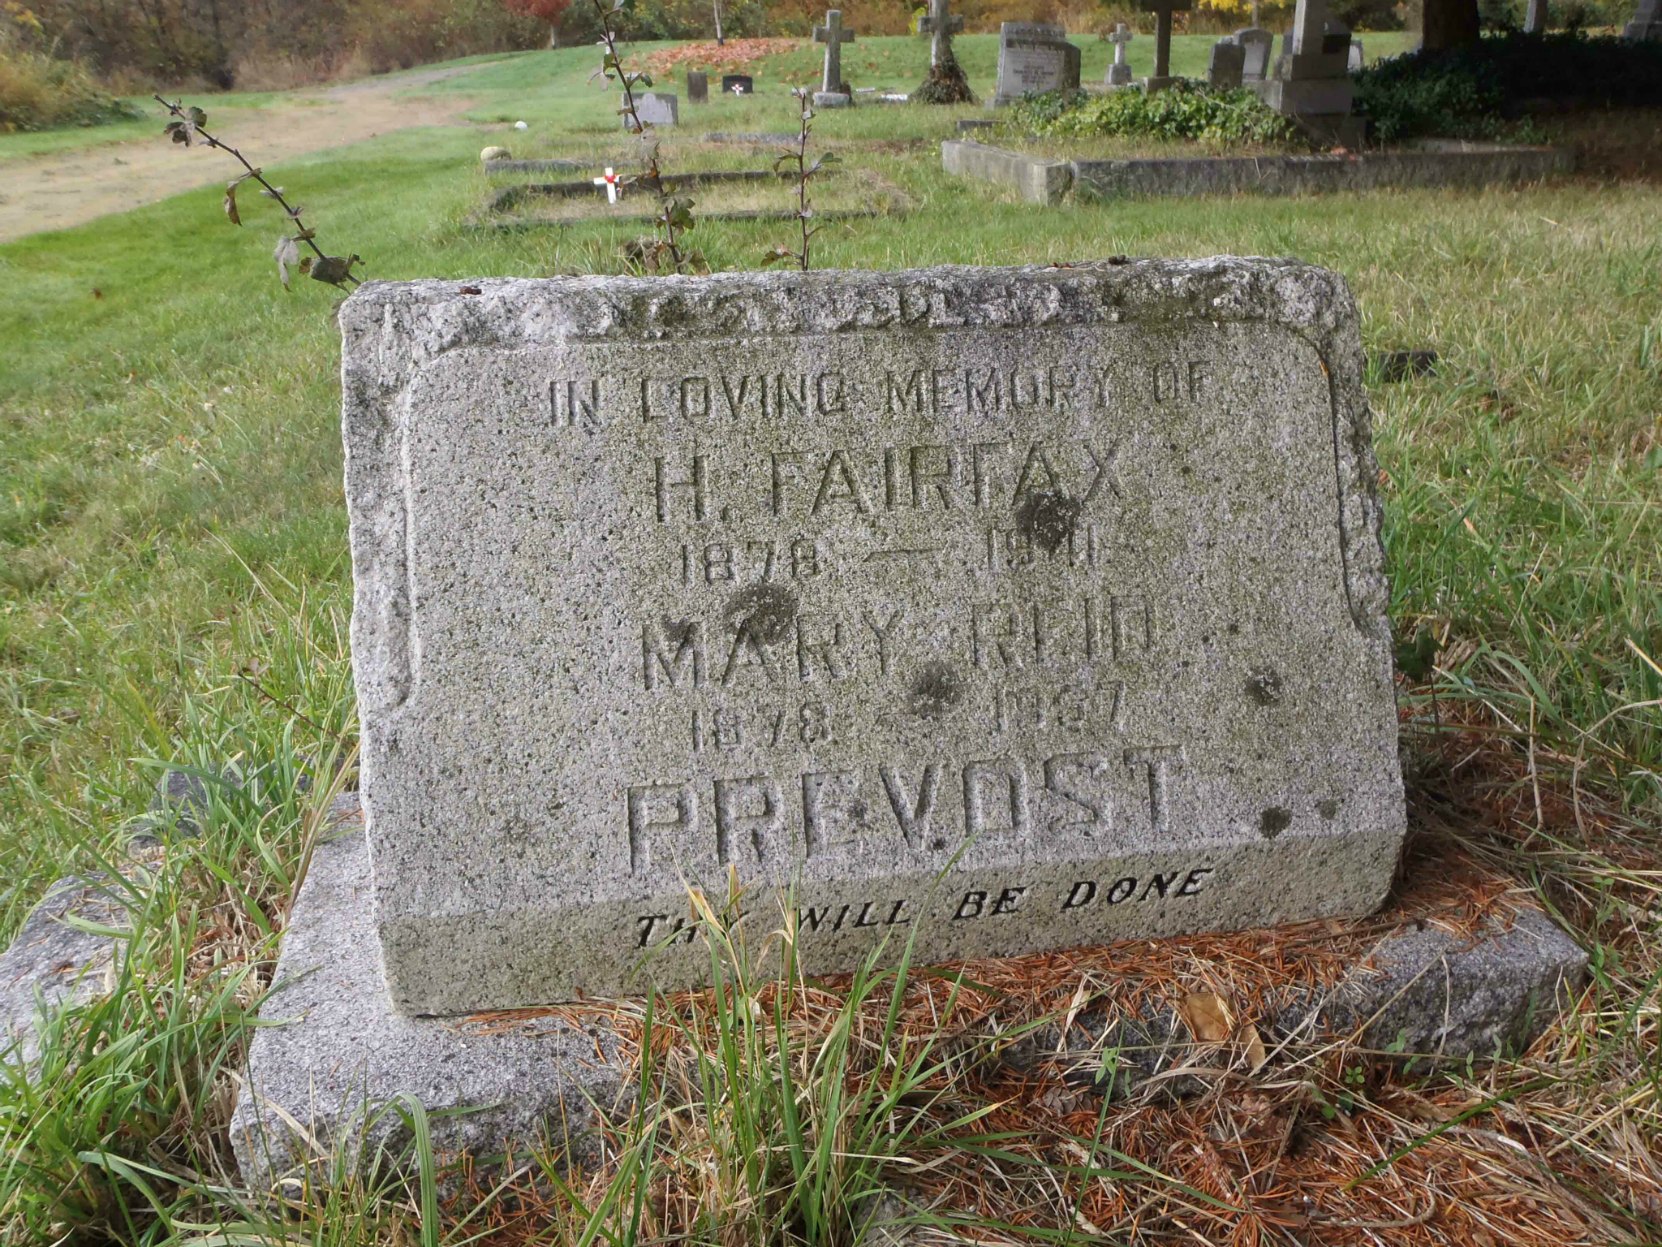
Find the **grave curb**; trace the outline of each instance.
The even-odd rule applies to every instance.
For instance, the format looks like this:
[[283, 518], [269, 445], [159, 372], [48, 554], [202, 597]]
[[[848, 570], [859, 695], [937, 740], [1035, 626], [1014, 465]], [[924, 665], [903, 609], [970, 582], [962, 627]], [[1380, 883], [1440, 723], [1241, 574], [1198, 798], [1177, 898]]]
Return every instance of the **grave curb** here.
[[1071, 187], [1074, 179], [1073, 165], [1066, 161], [1045, 160], [968, 139], [942, 141], [942, 158], [945, 172], [1015, 189], [1025, 202], [1048, 206], [1058, 204]]
[[1566, 149], [1466, 143], [1390, 152], [1242, 157], [1143, 158], [1119, 160], [1049, 160], [967, 139], [942, 142], [944, 171], [1014, 189], [1029, 203], [1058, 204], [1070, 189], [1079, 200], [1223, 194], [1288, 195], [1395, 189], [1453, 188], [1458, 189], [1524, 185], [1574, 172], [1574, 153]]

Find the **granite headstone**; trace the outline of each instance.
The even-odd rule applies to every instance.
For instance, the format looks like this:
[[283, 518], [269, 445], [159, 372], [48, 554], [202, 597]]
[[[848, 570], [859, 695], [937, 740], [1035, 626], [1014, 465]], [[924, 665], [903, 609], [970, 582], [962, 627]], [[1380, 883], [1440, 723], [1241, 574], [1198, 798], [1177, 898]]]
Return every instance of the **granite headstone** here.
[[1208, 69], [1208, 82], [1211, 87], [1230, 89], [1240, 87], [1242, 83], [1246, 49], [1231, 39], [1226, 38], [1215, 42], [1211, 50]]
[[714, 275], [694, 282], [610, 277], [365, 284], [343, 306], [344, 431], [355, 592], [352, 636], [378, 931], [392, 1002], [405, 1013], [463, 1013], [623, 992], [643, 981], [696, 984], [709, 970], [687, 915], [689, 885], [724, 907], [729, 872], [746, 891], [735, 907], [757, 939], [789, 921], [809, 972], [849, 970], [884, 936], [914, 938], [921, 963], [1369, 911], [1391, 882], [1404, 824], [1376, 487], [1355, 305], [1337, 275], [1290, 261], [1220, 259], [1043, 268]]
[[[636, 115], [644, 126], [673, 127], [678, 124], [678, 97], [672, 93], [654, 92], [635, 93], [634, 100]], [[621, 120], [625, 129], [632, 128], [632, 122], [626, 114]]]
[[1079, 89], [1081, 56], [1079, 48], [1070, 42], [1063, 27], [1045, 23], [1006, 22], [1001, 25], [996, 87], [992, 104], [996, 106], [1009, 104], [1027, 95]]

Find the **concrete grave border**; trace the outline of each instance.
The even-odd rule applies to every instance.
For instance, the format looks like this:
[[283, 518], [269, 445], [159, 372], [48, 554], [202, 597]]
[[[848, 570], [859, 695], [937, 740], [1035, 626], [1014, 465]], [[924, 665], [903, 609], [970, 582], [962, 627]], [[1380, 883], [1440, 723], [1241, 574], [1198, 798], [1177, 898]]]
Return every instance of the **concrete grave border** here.
[[[600, 221], [642, 222], [656, 220], [657, 211], [615, 212], [570, 220], [544, 220], [533, 217], [515, 217], [507, 215], [535, 199], [586, 199], [595, 196], [595, 186], [588, 180], [566, 182], [507, 185], [494, 193], [470, 224], [487, 228], [516, 229], [579, 225]], [[734, 183], [776, 183], [794, 185], [796, 173], [785, 170], [718, 170], [666, 176], [663, 180], [664, 191], [671, 194], [713, 184]], [[897, 186], [879, 179], [902, 205], [888, 212], [877, 208], [815, 209], [815, 218], [822, 221], [837, 221], [908, 215], [913, 205], [912, 198]], [[796, 220], [796, 211], [782, 208], [697, 212], [699, 221]], [[818, 176], [837, 176], [839, 171], [829, 167]]]
[[944, 171], [1016, 190], [1027, 203], [1056, 205], [1071, 191], [1080, 199], [1239, 194], [1279, 195], [1418, 188], [1475, 188], [1525, 185], [1574, 172], [1574, 154], [1566, 149], [1436, 141], [1409, 149], [1341, 155], [1329, 154], [1228, 157], [1137, 158], [1118, 160], [1054, 160], [964, 139], [942, 142]]

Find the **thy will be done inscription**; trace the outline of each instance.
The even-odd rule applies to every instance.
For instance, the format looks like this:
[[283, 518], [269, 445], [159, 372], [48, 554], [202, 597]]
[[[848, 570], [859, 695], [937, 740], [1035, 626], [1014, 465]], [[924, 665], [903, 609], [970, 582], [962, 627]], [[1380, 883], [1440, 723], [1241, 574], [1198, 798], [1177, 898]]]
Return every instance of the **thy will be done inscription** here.
[[1299, 265], [1221, 261], [1056, 270], [929, 270], [922, 273], [730, 276], [673, 285], [624, 279], [484, 283], [477, 297], [437, 283], [368, 287], [346, 304], [346, 430], [357, 600], [353, 633], [379, 921], [393, 999], [410, 1012], [457, 1012], [621, 992], [642, 981], [697, 983], [705, 961], [688, 920], [687, 885], [724, 895], [730, 871], [747, 887], [739, 912], [759, 937], [792, 916], [810, 970], [849, 969], [884, 934], [938, 960], [1367, 910], [1393, 871], [1403, 812], [1354, 311], [1337, 278]]

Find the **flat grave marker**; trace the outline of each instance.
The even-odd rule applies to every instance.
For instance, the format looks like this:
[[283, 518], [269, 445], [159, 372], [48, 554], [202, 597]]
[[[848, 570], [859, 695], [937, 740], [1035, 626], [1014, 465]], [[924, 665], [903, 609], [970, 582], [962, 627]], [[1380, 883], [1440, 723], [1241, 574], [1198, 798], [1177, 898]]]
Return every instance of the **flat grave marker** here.
[[353, 640], [378, 928], [392, 1000], [403, 1012], [447, 1014], [617, 994], [643, 982], [699, 983], [709, 963], [688, 922], [687, 885], [703, 885], [720, 906], [730, 869], [747, 890], [737, 908], [757, 939], [783, 921], [781, 889], [792, 886], [800, 955], [810, 973], [851, 969], [882, 935], [915, 936], [921, 963], [1369, 911], [1392, 879], [1404, 821], [1378, 513], [1355, 308], [1340, 278], [1294, 262], [1224, 260], [1041, 269], [718, 275], [685, 284], [618, 277], [367, 284], [344, 305], [344, 423], [355, 589]]

